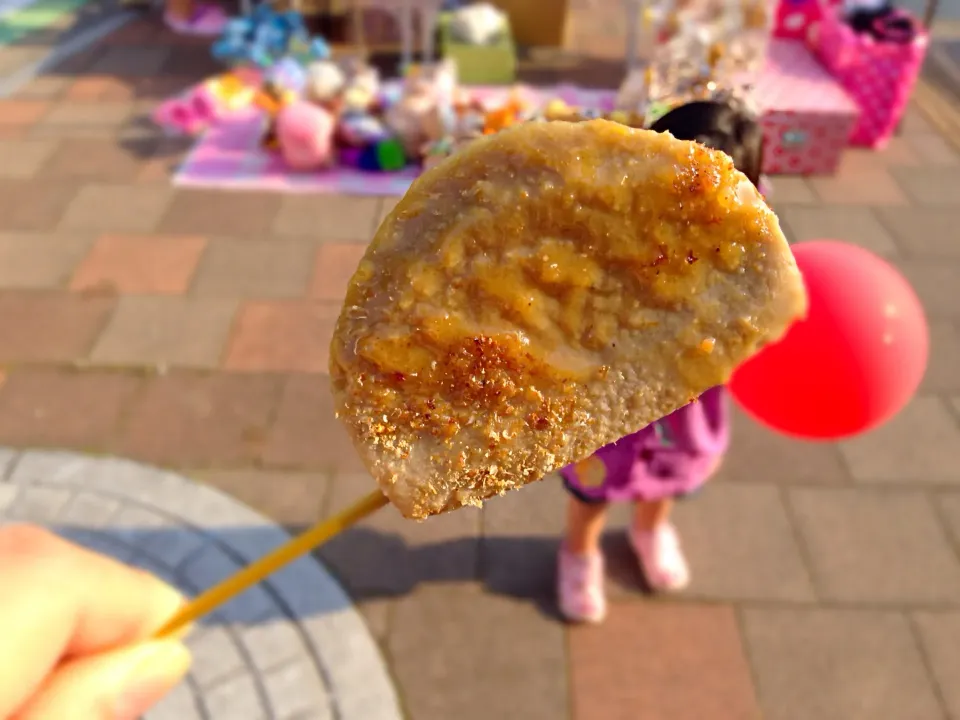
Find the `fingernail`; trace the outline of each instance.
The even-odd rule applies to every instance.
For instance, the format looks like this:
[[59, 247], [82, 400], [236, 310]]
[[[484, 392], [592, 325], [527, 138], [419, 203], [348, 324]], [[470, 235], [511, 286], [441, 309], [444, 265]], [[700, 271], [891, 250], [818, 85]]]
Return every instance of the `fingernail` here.
[[113, 717], [117, 720], [137, 720], [185, 677], [191, 663], [191, 657], [187, 648], [181, 643], [175, 640], [165, 640], [146, 643], [131, 661], [132, 668], [121, 687], [114, 708]]

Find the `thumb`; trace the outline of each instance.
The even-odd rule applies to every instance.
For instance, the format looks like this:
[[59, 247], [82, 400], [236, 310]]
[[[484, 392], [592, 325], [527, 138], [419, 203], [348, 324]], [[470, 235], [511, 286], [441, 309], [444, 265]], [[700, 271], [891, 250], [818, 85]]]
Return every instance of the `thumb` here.
[[14, 720], [136, 720], [184, 678], [191, 660], [188, 649], [177, 640], [148, 641], [142, 644], [71, 661], [57, 668], [46, 680], [35, 696], [14, 716]]

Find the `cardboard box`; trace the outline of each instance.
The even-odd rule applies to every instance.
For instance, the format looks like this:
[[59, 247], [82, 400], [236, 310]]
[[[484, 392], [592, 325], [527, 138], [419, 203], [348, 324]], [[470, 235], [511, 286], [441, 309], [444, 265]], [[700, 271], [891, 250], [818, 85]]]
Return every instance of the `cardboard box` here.
[[767, 63], [754, 83], [753, 100], [761, 112], [765, 143], [763, 172], [769, 174], [834, 175], [860, 115], [860, 108], [833, 77], [825, 70], [801, 41], [775, 40], [770, 45]]
[[508, 15], [513, 32], [513, 36], [516, 43], [523, 46], [538, 46], [561, 47], [565, 45], [568, 33], [569, 0], [488, 0]]

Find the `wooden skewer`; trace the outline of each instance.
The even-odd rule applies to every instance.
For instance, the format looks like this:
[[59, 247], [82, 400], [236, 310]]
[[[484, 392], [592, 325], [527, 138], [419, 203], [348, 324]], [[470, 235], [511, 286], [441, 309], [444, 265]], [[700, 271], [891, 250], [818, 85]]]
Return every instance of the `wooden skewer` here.
[[323, 521], [206, 591], [187, 604], [156, 633], [154, 637], [160, 639], [172, 636], [182, 629], [256, 584], [285, 565], [327, 541], [387, 504], [387, 499], [378, 489], [333, 517]]

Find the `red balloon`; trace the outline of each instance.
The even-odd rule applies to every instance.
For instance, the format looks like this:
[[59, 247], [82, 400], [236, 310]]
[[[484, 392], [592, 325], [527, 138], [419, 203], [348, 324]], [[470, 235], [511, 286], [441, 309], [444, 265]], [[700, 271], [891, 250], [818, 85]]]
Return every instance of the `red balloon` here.
[[914, 395], [925, 371], [929, 350], [929, 334], [923, 308], [911, 286], [890, 264], [863, 248], [838, 241], [818, 240], [797, 244], [792, 248], [809, 296], [808, 318], [795, 323], [780, 342], [769, 346], [738, 368], [728, 386], [741, 407], [753, 418], [779, 432], [804, 439], [833, 440], [851, 436], [873, 429], [893, 417]]

